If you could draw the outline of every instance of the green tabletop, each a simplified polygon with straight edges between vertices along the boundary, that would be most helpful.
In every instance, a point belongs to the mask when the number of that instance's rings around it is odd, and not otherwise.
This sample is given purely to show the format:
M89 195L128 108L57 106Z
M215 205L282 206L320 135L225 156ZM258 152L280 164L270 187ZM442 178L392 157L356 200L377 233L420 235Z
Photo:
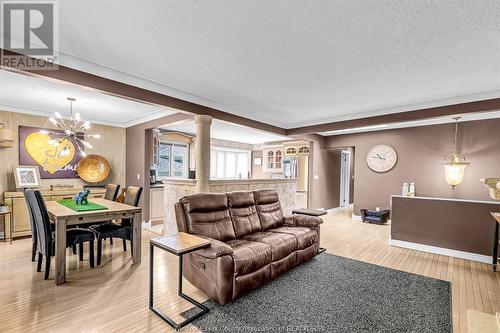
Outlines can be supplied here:
M65 200L61 200L57 201L58 203L78 212L87 211L103 210L108 209L107 207L88 201L88 204L84 205L77 204L74 199L63 199Z

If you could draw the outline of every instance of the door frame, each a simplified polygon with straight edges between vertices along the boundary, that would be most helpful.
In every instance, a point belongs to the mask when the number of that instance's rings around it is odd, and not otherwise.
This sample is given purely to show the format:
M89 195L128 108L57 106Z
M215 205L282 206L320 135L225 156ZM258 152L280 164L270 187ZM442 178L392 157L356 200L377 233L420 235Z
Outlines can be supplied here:
M339 207L343 208L344 207L348 207L350 203L349 201L350 195L350 170L351 156L351 152L346 150L341 150L340 167L340 184L339 203Z

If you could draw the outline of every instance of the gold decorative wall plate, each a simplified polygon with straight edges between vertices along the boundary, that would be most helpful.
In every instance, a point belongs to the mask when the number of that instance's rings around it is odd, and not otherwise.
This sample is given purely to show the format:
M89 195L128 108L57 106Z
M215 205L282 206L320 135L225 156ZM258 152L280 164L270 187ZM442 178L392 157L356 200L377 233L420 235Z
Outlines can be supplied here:
M95 154L90 154L86 157L82 158L76 166L76 170L81 179L87 182L92 183L98 183L104 180L109 176L111 169L109 162L103 157L99 155Z

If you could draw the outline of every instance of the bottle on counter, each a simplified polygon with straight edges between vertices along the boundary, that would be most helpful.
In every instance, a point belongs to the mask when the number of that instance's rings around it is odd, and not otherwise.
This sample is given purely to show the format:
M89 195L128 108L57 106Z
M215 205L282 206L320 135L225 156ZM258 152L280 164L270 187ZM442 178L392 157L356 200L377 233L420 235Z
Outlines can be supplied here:
M409 187L408 183L403 183L402 192L402 196L407 196L409 191Z
M409 190L409 196L410 196L414 197L415 195L415 189L416 191L415 183L411 182L413 183L410 183Z

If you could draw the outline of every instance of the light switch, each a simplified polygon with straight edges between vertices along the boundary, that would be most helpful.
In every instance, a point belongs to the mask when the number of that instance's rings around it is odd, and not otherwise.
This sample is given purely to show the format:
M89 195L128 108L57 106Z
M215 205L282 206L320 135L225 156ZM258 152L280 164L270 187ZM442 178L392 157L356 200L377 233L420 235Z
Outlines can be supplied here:
M137 173L137 180L140 180L140 175L141 174Z
M319 180L319 176L318 175L314 175L314 180Z

